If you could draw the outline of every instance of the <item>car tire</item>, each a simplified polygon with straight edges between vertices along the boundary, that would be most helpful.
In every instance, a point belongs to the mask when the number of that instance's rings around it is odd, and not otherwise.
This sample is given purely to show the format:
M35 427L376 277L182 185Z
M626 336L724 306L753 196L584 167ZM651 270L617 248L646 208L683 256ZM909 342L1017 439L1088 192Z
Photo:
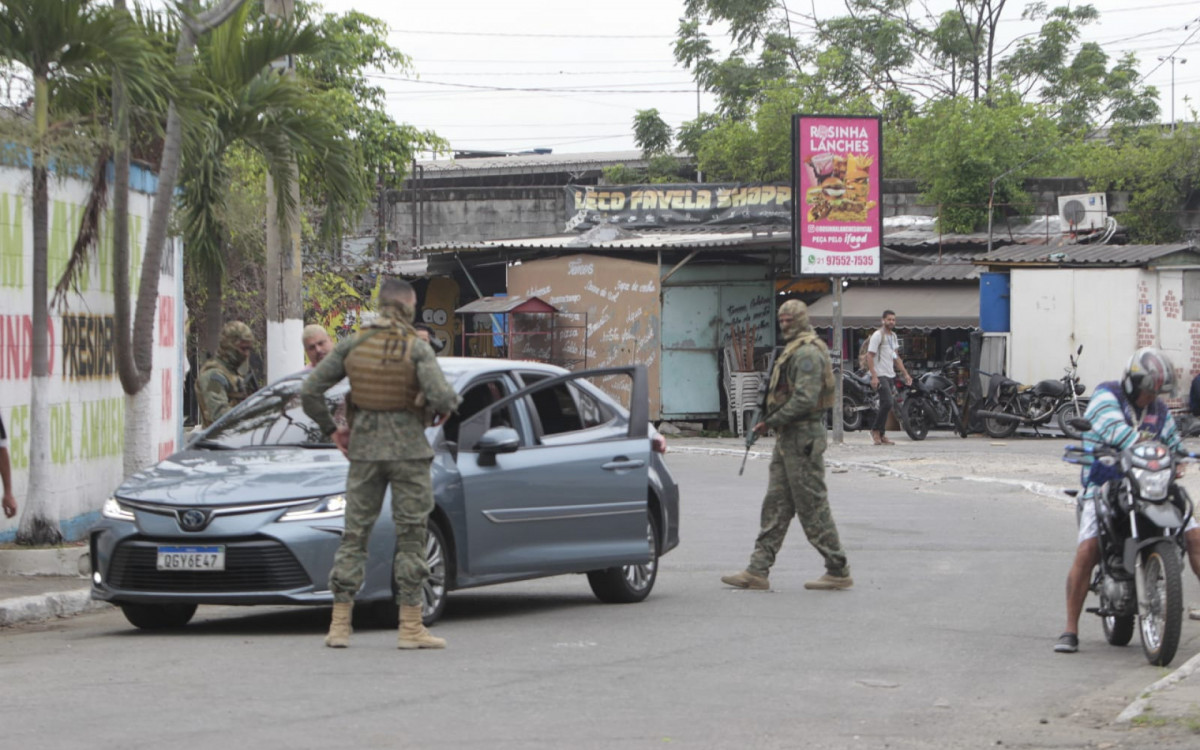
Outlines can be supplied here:
M589 572L587 576L592 591L599 600L606 603L634 603L642 601L648 597L656 581L659 558L659 544L658 521L652 508L648 513L647 526L647 535L652 554L649 563L621 566Z
M185 626L193 617L197 608L197 604L184 604L180 603L162 604L125 603L120 605L124 615L129 622L138 628L151 630L179 628Z

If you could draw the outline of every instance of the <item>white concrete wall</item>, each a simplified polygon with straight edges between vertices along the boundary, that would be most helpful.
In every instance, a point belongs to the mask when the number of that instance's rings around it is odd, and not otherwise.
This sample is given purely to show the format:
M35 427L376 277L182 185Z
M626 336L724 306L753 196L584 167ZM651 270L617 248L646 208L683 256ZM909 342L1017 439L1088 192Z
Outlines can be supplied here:
M1061 376L1068 364L1068 355L1082 345L1083 353L1079 360L1079 375L1089 391L1098 383L1118 377L1124 363L1137 345L1137 291L1142 272L1137 269L1015 269L1011 276L1012 378L1027 383Z
M1182 321L1183 270L1163 269L1014 269L1011 274L1011 326L1012 330L1011 377L1025 383L1061 376L1070 352L1082 344L1079 373L1089 392L1100 382L1118 379L1129 356L1140 346L1156 346L1167 354L1175 365L1180 382L1177 401L1186 401L1187 386L1200 369L1200 321Z
M56 513L67 539L80 539L102 504L124 477L126 398L116 373L113 345L113 317L111 229L106 225L75 293L68 294L66 308L51 308L50 373L48 380L50 463L47 484L40 498ZM31 440L31 399L32 217L29 170L0 167L0 410L9 432L14 488L20 508L29 503L29 460ZM144 430L136 442L149 449L152 460L177 450L182 432L182 257L178 243L170 244L162 265L154 338L154 371L146 389ZM51 290L60 278L75 239L89 187L86 181L50 178L49 276ZM153 196L135 191L130 197L131 283L136 288ZM15 519L0 519L0 542L12 540L21 514ZM154 184L141 173L139 182Z

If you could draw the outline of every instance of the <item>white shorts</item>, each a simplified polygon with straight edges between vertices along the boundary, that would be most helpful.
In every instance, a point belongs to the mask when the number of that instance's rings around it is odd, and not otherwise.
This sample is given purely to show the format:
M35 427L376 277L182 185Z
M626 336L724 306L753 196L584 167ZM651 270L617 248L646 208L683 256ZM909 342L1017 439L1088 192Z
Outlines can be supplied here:
M1078 522L1079 528L1077 544L1081 544L1086 540L1098 537L1098 526L1094 498L1086 498L1079 501L1078 512ZM1185 526L1185 531L1189 531L1200 526L1194 514Z

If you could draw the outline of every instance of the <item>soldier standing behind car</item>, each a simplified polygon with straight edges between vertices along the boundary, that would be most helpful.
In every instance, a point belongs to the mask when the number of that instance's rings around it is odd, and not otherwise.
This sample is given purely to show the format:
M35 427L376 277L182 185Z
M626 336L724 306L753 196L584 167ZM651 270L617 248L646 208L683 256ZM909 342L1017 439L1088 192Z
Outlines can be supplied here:
M434 453L424 434L425 406L442 416L456 409L459 398L444 377L431 348L417 336L413 326L416 295L410 283L391 278L381 285L379 316L355 336L339 343L306 378L300 393L304 410L350 459L344 533L335 557L329 583L335 599L326 645L338 649L349 645L353 600L364 579L369 534L380 512L386 490L391 487L396 540L393 568L401 620L397 644L400 649L445 648L445 640L431 635L422 623L422 588L429 574L425 557L426 523L434 507L430 465ZM347 399L350 426L336 426L323 394L344 377L349 377L351 390Z
M804 584L806 589L828 590L849 588L854 585L828 502L823 459L827 436L821 415L834 404L834 379L827 347L810 326L806 304L790 299L779 308L778 321L787 345L775 363L767 395L766 418L753 428L761 435L774 428L778 434L769 469L769 482L761 512L761 528L747 570L720 579L729 586L765 591L769 588L768 575L786 535L793 516L798 516L808 540L825 559L826 574Z
M195 392L203 427L207 427L243 400L250 394L246 380L238 372L247 360L254 343L254 336L249 326L239 321L231 321L222 328L217 355L204 362L196 381Z

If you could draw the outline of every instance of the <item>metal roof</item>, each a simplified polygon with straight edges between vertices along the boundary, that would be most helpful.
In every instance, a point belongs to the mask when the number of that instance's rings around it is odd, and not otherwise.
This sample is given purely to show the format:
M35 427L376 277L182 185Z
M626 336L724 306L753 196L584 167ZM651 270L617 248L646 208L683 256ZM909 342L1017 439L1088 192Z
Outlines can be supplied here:
M635 231L623 230L610 234L562 234L538 237L483 241L466 243L440 243L421 247L422 252L432 254L444 252L471 252L503 249L526 250L556 250L619 249L648 250L652 249L721 248L744 246L763 247L790 243L790 227L729 228L717 232L710 229L693 228L680 231L645 230Z
M642 154L639 150L552 154L526 154L507 156L419 161L418 165L424 168L425 177L437 177L512 174L534 172L594 170L617 164L644 165Z
M526 312L558 312L557 308L536 296L514 296L503 297L483 297L473 301L455 310L456 313L495 313Z
M988 232L958 233L939 233L936 228L936 218L923 216L898 216L884 218L884 239L887 244L898 247L921 247L950 246L987 248L989 242ZM1029 221L996 223L992 228L991 243L993 247L1000 245L1051 245L1065 242L1058 215L1035 217Z
M851 286L842 293L842 318L844 328L874 328L879 326L881 312L886 308L896 311L897 328L974 328L979 326L979 286L972 285L877 286ZM810 323L815 327L824 328L832 327L833 295L827 295L808 306Z
M965 281L978 279L982 271L976 261L983 256L976 254L944 255L943 257L929 262L895 263L884 262L882 279L893 282Z
M979 257L977 262L983 265L991 264L1078 265L1139 266L1150 264L1166 256L1179 253L1189 253L1196 256L1196 261L1200 263L1200 254L1189 242L1157 245L1068 245L1049 247L1033 247L1011 246L998 249Z

